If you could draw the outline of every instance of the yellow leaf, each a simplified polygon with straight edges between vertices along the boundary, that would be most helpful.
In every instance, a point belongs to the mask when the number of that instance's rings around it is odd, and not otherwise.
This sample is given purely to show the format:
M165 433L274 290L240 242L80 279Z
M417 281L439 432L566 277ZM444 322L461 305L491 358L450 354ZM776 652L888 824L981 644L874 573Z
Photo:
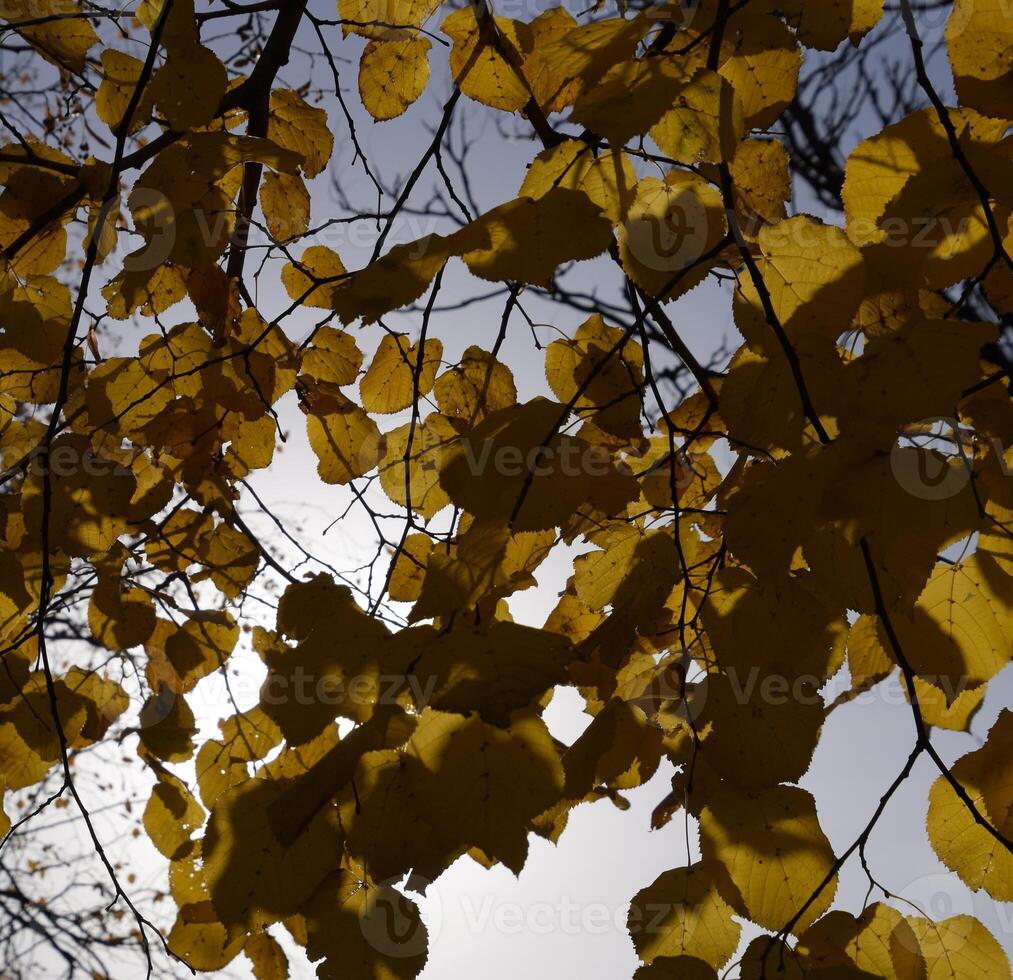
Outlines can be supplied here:
M95 97L96 114L112 129L117 128L129 106L136 86L142 74L143 62L127 54L108 48L102 52L102 80ZM150 89L144 92L135 111L131 125L132 131L144 125L151 118L152 96Z
M226 927L215 919L209 903L205 902L183 905L169 934L167 942L169 950L195 970L214 972L225 968L242 950L245 937L241 935L231 937Z
M227 598L236 599L252 581L258 569L262 555L259 546L244 533L222 522L206 539L206 546L201 555L205 570L192 579L197 582L206 575Z
M355 380L362 365L363 356L354 339L349 333L329 326L323 326L316 330L313 336L311 345L303 354L302 371L316 379L331 384L341 386L352 384Z
M380 681L390 635L381 620L368 615L356 604L347 588L330 584L327 599L321 599L307 614L299 634L302 638L295 648L279 643L261 651L269 671L261 691L261 706L265 714L279 726L290 746L308 743L326 731L338 716L361 722L369 718L386 688ZM294 598L304 586L289 586ZM279 616L279 624L291 613L287 607ZM342 637L341 643L335 643L335 637Z
M739 143L730 167L730 171L739 207L744 210L747 216L754 214L764 221L775 222L782 220L786 217L785 203L791 199L791 181L788 153L783 143L777 140L748 139Z
M621 62L609 70L596 85L585 91L575 102L571 115L572 120L594 133L604 136L614 146L621 146L635 135L648 131L671 109L689 81L682 69L674 60L657 57L647 57Z
M938 857L973 890L983 889L996 901L1013 902L1013 857L1002 843L980 826L946 780L940 776L930 790L927 824L929 838ZM952 767L952 774L965 789L978 810L1008 840L1013 833L1013 712L1003 710L983 746L959 759Z
M225 67L211 50L197 43L171 47L168 56L151 80L149 92L172 129L178 132L184 132L207 125L215 116L228 84L228 76Z
M451 418L458 418L470 425L475 424L490 413L516 404L516 389L510 369L477 346L469 346L464 352L459 363L443 373L435 382L434 393L437 405L442 413Z
M936 922L920 917L910 917L907 921L916 939L918 951L925 960L927 980L974 980L984 977L1009 980L1011 974L1008 956L1002 947L981 922L969 915L957 915Z
M946 31L950 63L953 70L957 93L961 103L979 110L988 116L1004 119L1013 118L1013 24L1009 9L1002 0L955 0Z
M304 911L307 930L306 954L313 960L324 958L317 968L317 978L323 980L413 980L425 966L428 935L415 904L389 884L378 884L365 878L365 871L355 873L356 863L350 862L350 868L343 867L325 880Z
M344 324L349 324L360 318L364 324L373 323L392 310L411 304L423 294L433 279L450 257L458 253L457 242L454 236L429 235L417 241L395 246L379 259L349 277L347 284L334 294L332 306Z
M578 191L557 187L536 200L520 197L488 212L467 229L477 244L462 255L471 272L480 278L497 281L510 280L546 286L550 284L557 267L564 262L590 259L604 252L612 240L612 226L599 207Z
M459 434L452 421L445 416L434 412L413 428L408 423L385 434L384 453L379 465L381 485L388 498L429 519L450 503L450 498L440 484L440 473L445 458L459 438Z
M418 599L425 576L427 564L433 545L428 535L421 533L415 533L407 536L395 559L389 582L388 593L393 601L413 601Z
M358 80L360 96L365 107L376 120L389 120L401 115L415 102L424 90L429 78L428 52L431 46L427 37L413 36L405 39L371 41L361 55Z
M191 845L191 834L204 823L204 810L179 778L165 770L161 770L144 811L143 818L144 827L153 844L165 856L173 860L187 853Z
M488 106L510 112L518 111L533 97L530 88L518 70L522 56L533 48L533 38L530 26L520 21L490 17L483 25L473 7L468 6L452 13L442 22L441 31L451 37L454 43L449 57L450 69L455 83L465 95ZM494 30L501 37L499 48L492 40ZM500 51L512 51L515 62L510 60Z
M157 691L143 705L140 714L140 741L143 748L157 758L167 762L182 762L192 757L195 747L193 739L197 732L194 715L182 695L176 693L178 683L173 673L156 681Z
M628 927L640 958L649 965L664 957L690 956L702 960L715 969L721 969L737 948L741 927L733 918L734 911L721 896L717 880L725 871L718 865L705 861L664 872L649 886L638 893L632 901L628 921Z
M151 268L143 267L131 269L126 268L103 287L102 294L107 301L109 316L119 320L126 319L139 309L146 316L153 316L164 311L187 296L185 269L169 264L160 264Z
M425 342L420 356L419 344L409 345L407 336L386 334L383 338L370 364L360 382L360 397L363 408L367 411L382 414L391 414L410 407L432 390L442 357L443 345L437 338Z
M539 38L545 27L536 19L531 26L536 45L525 64L525 73L532 82L532 86L545 108L562 108L573 100L579 92L595 84L614 65L631 57L640 41L651 26L652 20L648 14L639 14L630 18L616 17L592 21L560 32L558 37ZM552 95L557 101L546 104L541 101ZM553 11L546 11L545 18Z
M369 38L379 39L400 38L413 28L420 28L440 6L439 0L337 0L344 34L356 34Z
M271 94L270 121L268 129L268 138L281 147L298 153L302 158L302 169L305 176L311 178L322 172L330 159L333 148L333 136L327 122L327 113L322 109L308 105L303 98L294 91L286 89L274 89Z
M330 810L322 809L290 846L286 847L278 839L270 821L270 808L284 790L284 780L255 778L228 789L215 801L203 841L204 871L214 910L222 923L253 931L302 911L306 902L331 868L336 867L340 858L340 833Z
M676 957L659 957L650 965L639 968L635 974L633 980L714 980L718 976L714 968L702 960L689 956L678 956Z
M539 398L520 406L491 414L467 436L447 447L438 463L440 485L456 504L477 518L510 522L513 531L544 530L561 524L585 506L596 507L612 514L623 509L635 492L632 479L620 475L613 466L607 452L559 432L567 414L559 404Z
M355 403L337 391L328 391L320 383L307 393L307 430L311 447L318 458L318 473L324 482L330 484L346 484L370 471L380 461L381 447L381 434L375 422Z
M565 140L557 145L543 150L531 164L519 192L521 196L539 199L557 187L580 191L612 221L617 222L625 216L632 201L636 182L636 173L628 156L620 150L611 150L597 156L587 144L579 140Z
M261 188L260 198L269 232L276 241L284 242L305 234L309 227L310 217L310 200L309 193L302 178L295 175L270 172L265 175Z
M714 71L702 70L682 85L672 100L674 104L650 129L651 135L663 153L680 163L689 164L729 161L735 156L739 142L745 131L741 106L731 85Z
M534 98L545 113L560 111L573 102L580 90L580 81L560 69L559 61L546 54L556 43L570 36L578 28L574 17L563 7L549 7L530 23L533 49L524 56L522 69Z
M835 856L819 825L814 801L809 793L796 787L776 786L756 794L741 796L725 790L708 804L700 817L701 849L704 860L716 860L724 866L737 889L748 917L765 929L780 930L798 913L832 869ZM835 877L808 908L794 928L797 935L817 919L831 904L836 888Z
M0 5L0 18L15 28L21 22L28 22L28 25L17 31L49 61L58 66L65 66L78 73L84 72L87 53L100 39L84 13L83 6L76 0L35 0L31 3L21 0L1 0Z
M968 236L968 208L980 207L976 193L953 156L947 135L933 108L914 113L864 141L852 151L848 159L843 191L848 235L855 244L888 243L894 255L903 254L904 258L923 265L926 253L935 252L953 240ZM988 119L969 108L953 108L948 111L966 158L987 186L1002 186L1010 180L1010 162L992 149L1006 132L1005 122ZM894 277L899 272L894 258Z
M183 686L181 690L190 691L198 681L223 665L231 654L238 640L239 629L230 613L215 611L191 613L182 627L175 630L165 642L165 655L174 668Z
M546 377L553 392L561 402L572 405L579 416L590 421L597 427L623 439L639 439L643 433L639 419L642 404L643 352L639 343L619 328L608 326L599 314L591 317L580 326L572 339L553 341L546 350Z
M720 74L728 80L741 101L746 128L767 128L776 121L795 96L802 59L796 36L774 15L761 9L753 13L748 9L730 21L725 33Z
M259 933L249 936L246 940L244 946L244 953L251 962L255 980L288 980L289 975L288 960L280 944L269 933Z
M96 452L85 437L69 434L58 437L53 443L44 465L50 468L49 546L70 556L83 557L98 557L108 552L127 529L129 504L136 487L136 480L130 471ZM22 503L26 525L30 534L39 535L44 506L44 482L40 471L30 475L23 488Z
M563 774L558 753L542 720L536 715L517 713L506 730L482 722L476 714L469 717L425 710L403 753L395 751L369 753L364 756L355 780L361 807L357 807L351 791L342 797L342 819L352 824L348 843L353 854L361 855L381 880L415 867L416 872L432 879L459 855L474 847L519 874L528 853L528 831L532 821L562 798ZM406 851L403 838L409 827L425 838Z
M290 299L305 306L327 309L333 308L335 295L347 276L345 268L337 254L325 246L310 246L303 253L298 262L286 264L282 273L282 280Z
M661 756L663 732L660 727L649 722L641 709L619 698L612 698L576 741L569 747L563 758L566 795L572 799L582 799L596 787L604 785L611 789L632 789L648 781L657 769Z
M800 41L808 47L826 51L834 51L846 38L856 44L875 27L884 14L884 0L849 0L845 3L821 3L816 0L790 0L781 6L795 27Z
M760 229L758 239L762 257L757 263L778 319L790 338L821 335L834 341L848 329L862 296L863 274L862 256L841 229L821 224L806 216L800 215ZM763 307L751 276L744 272L739 278L735 312L736 323L752 350L773 356L779 349L776 336L766 320Z
M403 680L420 711L427 707L468 716L476 712L483 721L501 728L510 727L513 712L533 707L546 691L566 680L566 668L573 655L570 645L564 638L508 622L493 621L485 632L462 625L443 634L432 627L421 627L403 631L395 636L396 659L407 661L411 668Z
M902 649L917 673L948 691L948 701L966 686L973 688L985 683L1010 663L1013 634L1010 597L994 590L996 568L988 556L975 554L956 564L939 564L917 602L912 614L894 616L894 624Z
M720 243L726 232L726 219L720 192L697 174L672 169L664 180L646 176L637 183L635 200L618 232L619 248L624 268L633 280L658 299L671 300L693 288L705 279L712 263L701 260Z
M134 588L123 590L118 575L106 575L100 579L90 598L88 617L91 633L100 644L112 650L124 650L144 643L154 630L156 617L152 600L146 591Z

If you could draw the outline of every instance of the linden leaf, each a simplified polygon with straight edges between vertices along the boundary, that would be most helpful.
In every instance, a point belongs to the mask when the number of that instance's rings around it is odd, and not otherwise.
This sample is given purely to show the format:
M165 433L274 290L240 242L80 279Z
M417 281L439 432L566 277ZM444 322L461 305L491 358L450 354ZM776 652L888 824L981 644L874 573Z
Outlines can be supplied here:
M297 263L287 263L282 272L282 280L290 299L303 305L317 308L332 309L337 290L348 275L338 255L325 246L310 246L303 253Z
M631 278L656 298L667 301L687 292L706 278L712 263L704 258L719 245L726 233L726 218L720 194L715 187L694 173L673 170L662 180L647 176L637 183L635 199L618 233L620 255L624 267Z
M464 352L459 363L446 371L436 379L433 393L441 413L450 418L458 418L469 424L476 424L489 413L510 407L516 403L517 392L512 373L508 367L477 346L470 346Z
M227 70L211 49L196 43L171 47L167 58L152 78L148 91L173 130L183 132L207 125L215 116L228 84Z
M243 948L245 938L242 934L231 938L225 926L215 919L209 901L185 904L181 907L167 940L169 950L194 970L211 972L221 970L239 955Z
M111 575L102 577L90 597L88 619L92 634L100 644L112 650L123 650L143 644L154 630L156 619L155 609L148 593L139 589L122 589L118 576Z
M384 255L349 277L346 285L334 293L332 307L345 325L361 318L364 324L373 323L392 310L409 305L419 298L452 255L458 254L458 242L454 236L429 235L417 241L395 246Z
M701 848L704 860L714 860L723 865L739 893L745 913L760 926L772 930L780 930L798 914L835 865L833 852L819 825L813 798L804 790L787 786L777 786L743 798L725 789L707 805L700 818ZM836 877L808 907L794 927L796 935L817 919L831 904L836 887Z
M323 325L314 333L311 346L303 354L302 371L321 381L340 386L352 384L357 377L362 364L363 357L353 337L347 332Z
M919 917L912 917L907 920L916 940L918 951L924 959L928 977L949 980L973 980L985 976L999 980L1009 980L1011 973L1009 959L1003 948L981 922L969 915L957 915L935 922Z
M333 136L327 122L327 114L325 110L308 105L298 93L285 89L274 89L271 93L270 119L267 137L281 147L299 154L302 159L302 169L306 177L311 178L322 172L330 159L333 149Z
M877 25L884 12L885 0L849 0L845 3L824 4L809 0L791 0L782 7L795 25L797 34L803 45L820 50L831 51L848 38L856 44Z
M1013 901L1013 857L1004 845L978 823L944 778L939 776L930 791L927 824L929 838L939 858L972 889L983 889L997 901ZM1010 765L1013 736L1013 712L1005 710L1000 715L983 746L959 759L952 767L953 776L964 788L979 811L1007 840L1013 832L1013 772Z
M1013 116L1013 98L1010 84L1013 74L1013 28L1009 10L1002 0L955 0L946 28L949 57L960 102L996 118L1007 119Z
M510 112L521 109L532 96L530 88L519 70L521 55L534 47L530 25L505 18L480 17L470 5L452 13L442 22L441 31L451 37L454 43L449 58L451 72L455 83L465 95L488 106ZM494 33L499 36L498 44L492 40Z
M520 406L493 413L463 438L446 447L439 458L439 483L450 499L479 519L509 522L514 531L542 530L562 524L585 505L612 513L621 510L634 494L633 480L616 472L606 452L599 452L574 437L559 434L567 413L556 403L539 398Z
M280 944L268 932L250 935L245 941L244 952L252 966L255 980L288 980L289 974L288 960Z
M149 837L158 850L172 861L186 853L191 845L191 834L203 825L205 813L203 809L181 780L167 771L158 771L158 778L144 811L143 822Z
M385 335L360 382L360 396L363 408L367 411L382 414L391 414L409 407L432 390L443 353L443 345L438 339L432 339L425 342L420 356L419 344L410 345L405 335Z
M726 30L719 73L730 82L741 103L744 122L747 128L766 128L775 122L791 102L796 92L802 57L796 37L777 17L760 9L753 13L749 10L733 19Z
M313 960L323 958L316 971L319 980L413 980L423 969L426 959L428 935L415 904L389 884L378 884L345 867L326 879L309 903L304 913L307 931L307 955Z
M239 628L231 614L227 612L212 611L189 614L185 623L171 634L165 642L165 656L175 670L184 691L192 690L199 680L223 666L231 654L238 640Z
M950 692L983 684L1009 664L1013 638L1009 598L992 589L994 567L987 555L974 554L958 564L939 564L920 597L911 615L896 615L894 625L902 648L917 672L930 680L948 680Z
M265 175L260 192L260 198L269 232L276 241L282 242L297 238L308 231L310 219L310 196L302 178L294 175L271 172Z
M228 789L215 801L204 837L202 849L205 875L215 913L226 926L239 925L248 930L258 929L303 910L307 901L331 868L336 867L340 859L340 833L327 810L320 811L295 841L287 847L280 843L270 822L269 808L285 789L283 780L254 778Z
M595 315L580 325L572 339L553 341L546 350L546 377L553 392L561 402L573 405L574 411L598 428L621 438L639 439L642 433L640 421L644 361L642 348L626 331L608 326L600 315Z
M648 781L655 772L660 761L663 733L661 728L647 721L643 711L619 698L613 698L565 753L563 763L566 775L565 794L572 799L582 799L595 788L603 785L616 789L632 789Z
M484 723L474 714L469 717L425 710L403 753L395 751L367 753L355 779L360 806L349 792L345 794L341 813L351 826L348 842L353 854L362 855L380 880L412 868L431 880L459 855L474 847L519 874L528 853L528 833L532 820L561 799L564 776L558 754L544 723L536 715L517 713L507 730ZM425 830L424 845L405 849L405 829Z
M835 340L848 329L861 297L863 282L862 256L841 230L801 215L761 228L757 239L763 258L757 264L779 321L791 339L819 334ZM739 280L735 311L736 323L752 350L771 355L777 350L776 338L767 321L752 277L743 274Z
M368 615L356 604L347 588L331 584L325 598L319 600L308 614L297 646L293 648L280 643L261 651L269 670L261 691L261 705L265 714L278 725L290 745L301 745L319 736L339 716L361 721L369 717L380 698L384 658L387 652L388 631L381 621ZM302 586L290 586L285 596L297 597ZM279 626L289 614L279 609Z
M665 154L677 162L688 164L707 162L716 163L733 159L745 130L741 106L731 85L714 71L702 70L684 83L671 101L675 104L650 128L651 136Z
M129 106L135 89L141 77L143 66L143 61L108 47L101 53L102 71L102 80L95 97L96 114L113 130L119 125ZM150 118L152 106L152 93L147 89L142 95L131 121L131 131L144 125Z
M307 431L311 447L318 458L318 473L324 482L330 484L346 484L372 470L380 462L382 445L380 431L375 422L357 405L338 391L326 388L323 382L307 390L305 408L307 415Z
M404 33L423 26L440 5L439 0L337 0L344 34L357 34L368 38L383 39L403 37Z
M87 53L100 39L84 14L82 5L74 0L35 0L30 4L22 0L1 0L0 5L0 17L10 25L46 59L59 67L64 66L77 73L83 72ZM23 21L26 26L18 28Z
M615 146L621 146L635 135L651 129L671 109L689 81L682 69L675 61L665 58L641 58L621 62L609 70L596 85L588 89L575 102L571 115L572 120L594 133L599 133Z
M534 199L541 198L556 187L582 191L612 222L618 222L626 215L633 198L636 176L631 159L619 149L596 155L587 144L579 140L565 140L557 145L543 150L530 165L519 194Z
M730 167L730 171L738 204L747 214L754 214L764 221L776 222L786 219L785 203L791 199L791 179L788 153L783 143L777 140L766 140L748 139L739 143Z
M408 423L385 434L383 456L379 464L380 483L387 496L393 501L407 507L426 518L431 518L452 501L442 486L440 476L444 461L459 439L459 433L451 419L434 412L414 426Z
M360 95L364 106L376 120L389 120L401 115L415 102L424 90L429 78L428 52L432 43L425 37L413 36L406 39L371 41L361 55L358 80Z
M611 223L598 206L583 193L563 187L555 187L537 199L521 197L502 205L483 215L468 230L474 237L475 244L460 256L475 276L493 281L511 280L548 286L558 266L564 262L591 259L604 252L612 241Z
M715 980L718 975L714 968L702 960L689 956L678 956L676 957L659 957L651 965L641 967L634 975L634 980Z
M733 918L734 911L722 897L716 880L725 873L720 866L705 861L665 872L649 886L638 893L632 901L627 925L640 958L649 965L668 957L690 956L703 961L715 969L721 969L731 957L738 945L741 927Z
M513 712L531 707L552 687L565 681L567 666L573 655L570 645L564 638L508 622L494 621L486 632L461 626L443 634L430 627L420 627L396 635L396 656L411 665L404 682L420 710L428 706L443 712L454 712L467 716L475 711L486 723L503 728L509 727Z

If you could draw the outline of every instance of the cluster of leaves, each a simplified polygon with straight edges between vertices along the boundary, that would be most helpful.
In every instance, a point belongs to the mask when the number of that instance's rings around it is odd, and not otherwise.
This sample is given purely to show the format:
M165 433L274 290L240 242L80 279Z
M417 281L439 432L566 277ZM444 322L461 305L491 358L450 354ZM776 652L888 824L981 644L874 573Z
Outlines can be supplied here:
M999 337L997 323L968 321L940 295L954 285L982 285L997 309L1013 295L1010 18L1000 2L957 0L947 42L960 105L945 107L925 70L914 13L900 4L927 105L857 146L845 165L843 228L790 212L790 155L771 131L794 98L804 51L860 43L883 16L883 0L674 3L580 22L560 7L524 23L471 4L443 18L453 90L419 172L435 157L460 98L521 119L541 144L515 197L449 231L383 250L390 214L370 262L353 270L328 246L295 247L310 228L309 180L327 168L337 124L278 78L302 26L322 28L303 0L282 3L247 74L206 46L192 0L143 0L133 12L148 36L141 59L99 42L94 13L69 0L0 3L0 17L75 90L86 89L111 153L81 160L52 143L18 136L0 149L0 399L2 403L0 780L11 793L40 783L55 769L88 820L69 762L132 708L125 688L104 673L75 666L60 674L47 641L70 597L86 596L93 642L125 658L143 649L138 756L154 775L143 827L170 864L169 890L179 910L167 948L196 970L219 970L245 950L261 976L283 976L286 958L268 929L281 922L323 977L415 977L426 960L418 911L390 887L408 874L423 889L460 856L521 871L531 832L555 842L574 806L641 786L666 758L677 766L671 792L654 811L655 827L682 811L699 821L700 862L665 872L632 903L671 909L661 926L632 932L646 978L716 976L738 950L741 918L765 930L741 958L741 976L1008 978L1007 957L980 923L964 915L936 922L877 903L857 915L830 910L841 865L865 846L888 802L923 755L940 769L929 800L928 833L939 857L970 887L1013 901L1013 716L1003 713L982 748L948 769L931 743L932 728L966 730L1013 645L1013 484L1006 477L1013 410L1001 373L980 352ZM294 392L325 484L377 483L403 518L379 595L364 603L328 572L299 579L280 566L236 511L248 476L271 466L279 434L277 405ZM509 365L476 345L451 364L430 326L444 271L452 262L508 291L503 331L524 290L554 294L559 268L596 257L622 284L629 315L595 313L544 351L548 396L520 402ZM847 661L855 695L899 670L911 708L913 750L860 837L837 856L819 825L814 798L800 787L830 709L815 694ZM344 33L366 38L358 73L362 103L377 121L400 116L427 87L435 0L339 0ZM198 744L188 696L237 649L242 596L268 572L289 580L272 627L251 630L266 673L262 703L222 721L220 737ZM665 308L713 273L735 277L734 320L744 342L721 373L698 364ZM266 234L288 255L281 277L292 306L271 321L259 314L244 275L259 202ZM513 623L508 606L556 547L586 547L542 628ZM101 359L86 305L104 301L108 318L155 322L132 354ZM571 746L552 738L541 714L556 686L576 687L594 720ZM416 338L388 331L367 361L352 330L424 300ZM651 364L678 357L696 382L688 398L668 404ZM390 948L367 923L392 906L414 923L412 948ZM303 307L327 312L303 343L285 333L285 317ZM750 671L790 691L783 699L741 698ZM126 224L141 244L101 283ZM64 261L84 215L84 260L69 276ZM275 697L303 675L319 682L311 699ZM186 301L198 319L165 327L162 315ZM385 622L386 601L412 604L405 624ZM933 467L947 493L911 492ZM149 927L114 874L117 896Z

